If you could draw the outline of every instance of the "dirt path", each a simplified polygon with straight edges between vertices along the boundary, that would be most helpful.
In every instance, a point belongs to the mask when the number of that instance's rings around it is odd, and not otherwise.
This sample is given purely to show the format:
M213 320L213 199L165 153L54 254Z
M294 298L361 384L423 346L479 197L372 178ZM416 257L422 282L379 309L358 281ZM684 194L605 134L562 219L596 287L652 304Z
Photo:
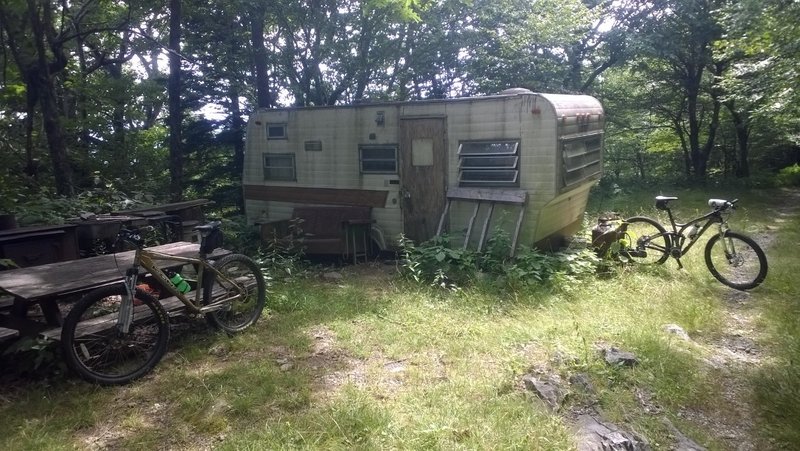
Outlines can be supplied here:
M687 420L701 425L710 431L730 449L745 451L759 450L754 421L755 415L752 400L750 375L771 358L759 345L765 338L757 326L760 312L755 303L757 295L730 289L724 293L724 333L718 337L697 342L708 351L706 362L718 378L717 386L722 399L714 406L714 410L704 412L685 410L681 413ZM776 232L787 219L800 214L800 190L783 190L781 206L773 209L773 223L764 231L752 236L769 254L769 249L776 245Z

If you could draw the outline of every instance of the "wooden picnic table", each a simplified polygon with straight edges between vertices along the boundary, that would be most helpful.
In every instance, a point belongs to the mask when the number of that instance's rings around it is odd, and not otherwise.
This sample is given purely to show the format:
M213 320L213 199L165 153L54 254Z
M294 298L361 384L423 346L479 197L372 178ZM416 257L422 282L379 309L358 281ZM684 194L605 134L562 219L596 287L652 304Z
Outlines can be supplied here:
M10 338L17 335L10 331L18 331L18 335L37 333L48 327L61 326L61 315L58 302L61 298L84 293L96 288L122 281L126 269L131 266L135 251L127 251L70 261L61 262L0 272L0 294L7 294L13 300L0 303L0 307L6 307L9 311L0 314L0 331L0 338L6 335ZM179 256L188 257L197 256L199 249L199 243L175 242L149 248L149 250ZM31 320L27 316L29 307L37 302L41 307L45 322Z

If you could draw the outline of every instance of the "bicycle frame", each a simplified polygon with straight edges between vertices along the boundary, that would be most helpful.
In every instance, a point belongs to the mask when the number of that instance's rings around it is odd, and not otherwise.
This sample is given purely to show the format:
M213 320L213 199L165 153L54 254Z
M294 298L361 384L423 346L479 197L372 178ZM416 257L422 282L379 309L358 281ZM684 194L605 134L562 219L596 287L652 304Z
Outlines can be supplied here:
M222 309L232 301L240 298L245 290L235 281L227 277L212 266L203 258L183 257L137 248L135 253L133 265L126 273L124 284L128 293L127 298L122 300L119 318L117 325L118 329L124 332L128 331L132 321L135 289L140 273L140 268L143 268L150 274L171 294L179 299L192 314L202 314ZM194 301L179 291L156 263L156 261L168 261L194 265L198 269L197 288L194 292ZM236 294L229 296L225 296L207 305L202 305L200 297L204 294L203 284L204 276L215 276L236 288Z
M665 237L668 241L668 251L671 256L677 259L680 265L680 258L687 254L688 252L699 239L713 224L719 224L719 234L723 236L728 229L726 218L723 217L724 210L715 210L690 220L685 223L677 223L670 208L666 208L672 230L666 232ZM688 238L688 243L686 242L687 238L684 232L695 223L706 221L697 231L693 236Z

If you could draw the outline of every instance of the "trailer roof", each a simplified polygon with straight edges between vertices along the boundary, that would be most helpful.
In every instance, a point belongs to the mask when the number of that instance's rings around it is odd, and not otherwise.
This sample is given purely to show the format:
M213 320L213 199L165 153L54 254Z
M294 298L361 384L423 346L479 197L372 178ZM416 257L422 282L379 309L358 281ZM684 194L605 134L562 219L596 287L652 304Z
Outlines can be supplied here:
M524 88L510 88L499 93L485 96L461 97L442 99L433 99L402 101L371 102L341 105L319 106L299 106L275 108L259 108L256 112L331 109L412 105L477 101L520 96L538 96L552 104L558 115L579 111L602 115L603 110L599 101L593 97L588 95L556 94L536 93Z

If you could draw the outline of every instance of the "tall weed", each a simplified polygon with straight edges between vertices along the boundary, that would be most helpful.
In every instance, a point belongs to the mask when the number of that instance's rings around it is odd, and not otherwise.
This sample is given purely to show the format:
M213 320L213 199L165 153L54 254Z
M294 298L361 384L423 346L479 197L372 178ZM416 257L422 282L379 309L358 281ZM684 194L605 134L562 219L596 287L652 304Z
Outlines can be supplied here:
M491 285L505 289L518 290L540 286L544 284L553 284L567 289L582 278L594 275L600 263L594 252L584 246L576 249L567 249L559 252L549 253L521 245L513 257L510 256L510 236L506 233L498 229L487 242L485 250L478 252L466 249L454 249L450 247L450 238L444 234L418 246L404 237L399 241L403 259L400 269L402 274L415 282L452 290L479 280L486 281Z

